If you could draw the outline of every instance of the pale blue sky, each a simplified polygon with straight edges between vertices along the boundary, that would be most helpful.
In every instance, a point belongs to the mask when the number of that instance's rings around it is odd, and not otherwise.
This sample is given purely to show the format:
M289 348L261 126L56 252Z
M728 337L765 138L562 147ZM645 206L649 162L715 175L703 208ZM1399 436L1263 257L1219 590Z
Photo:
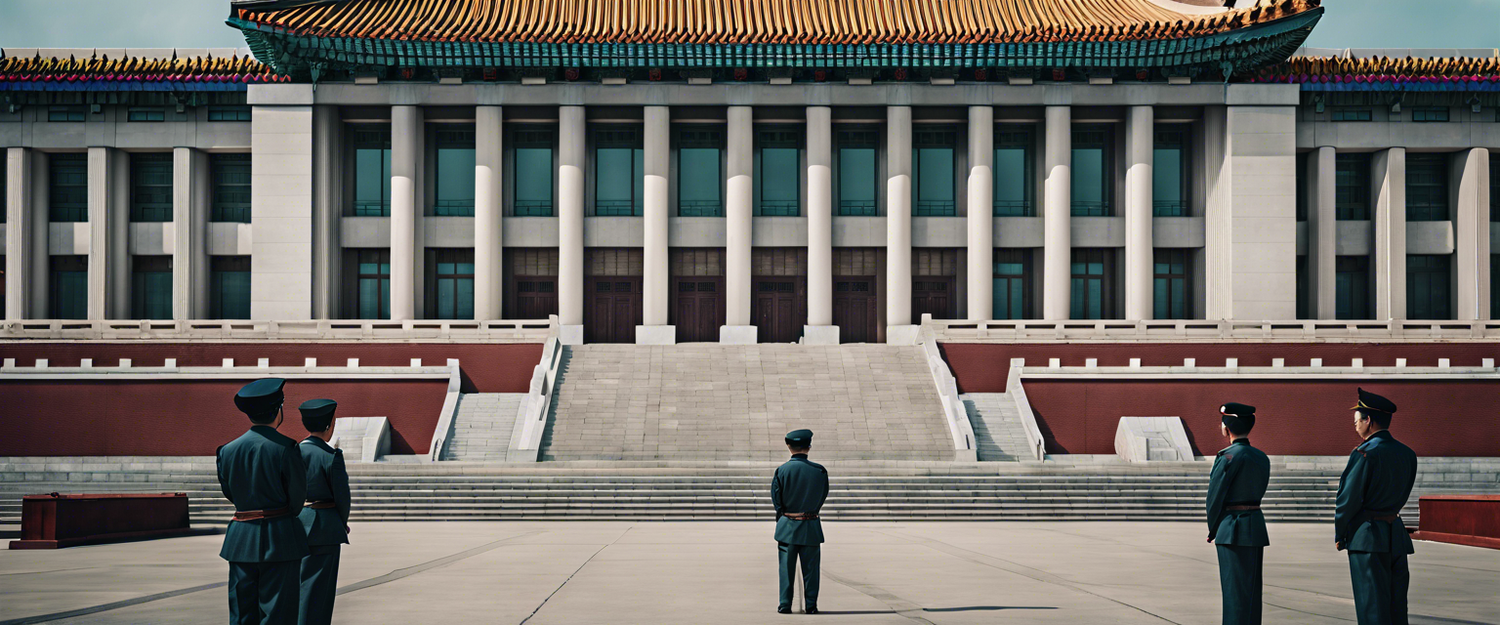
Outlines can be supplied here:
M238 32L222 24L228 13L228 0L0 0L0 47L237 47L245 45ZM1500 48L1500 0L1325 0L1326 14L1306 44L1310 46L1338 48Z

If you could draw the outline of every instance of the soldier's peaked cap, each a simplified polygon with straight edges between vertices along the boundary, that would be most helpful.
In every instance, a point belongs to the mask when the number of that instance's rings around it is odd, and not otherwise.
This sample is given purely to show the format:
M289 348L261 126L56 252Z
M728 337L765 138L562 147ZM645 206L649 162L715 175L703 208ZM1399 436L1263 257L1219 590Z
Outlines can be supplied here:
M283 387L286 381L281 378L263 378L247 384L239 390L234 399L237 407L241 412L252 416L259 415L275 410L281 406L284 400Z
M1232 421L1236 421L1247 427L1253 427L1255 424L1255 407L1246 404L1235 402L1229 402L1222 405L1220 409L1221 415L1221 421L1227 426L1232 426Z
M311 399L300 404L298 408L304 418L321 418L333 414L337 406L337 402L330 399Z
M1381 412L1388 414L1392 414L1397 411L1397 406L1390 400L1380 395L1366 391L1359 387L1357 405L1350 409L1363 409Z
M801 446L805 446L810 445L813 434L812 430L804 429L798 429L790 432L786 434L785 440L788 445Z

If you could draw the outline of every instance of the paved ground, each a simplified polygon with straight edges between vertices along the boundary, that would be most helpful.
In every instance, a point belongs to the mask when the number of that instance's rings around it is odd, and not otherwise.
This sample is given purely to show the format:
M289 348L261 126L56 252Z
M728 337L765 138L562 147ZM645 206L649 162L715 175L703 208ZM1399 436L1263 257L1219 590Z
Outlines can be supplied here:
M762 623L791 622L862 623L1218 623L1218 588L1212 548L1203 543L1204 528L1192 523L829 523L820 617L775 615L775 552L769 523L708 522L690 523L449 523L358 523L344 557L335 623ZM0 625L37 622L100 623L209 623L226 621L225 564L217 558L217 535L52 551L0 551ZM1341 623L1354 621L1345 557L1332 549L1328 525L1274 525L1266 572L1266 623ZM1500 578L1500 551L1421 542L1413 562L1412 623L1500 623L1495 581Z

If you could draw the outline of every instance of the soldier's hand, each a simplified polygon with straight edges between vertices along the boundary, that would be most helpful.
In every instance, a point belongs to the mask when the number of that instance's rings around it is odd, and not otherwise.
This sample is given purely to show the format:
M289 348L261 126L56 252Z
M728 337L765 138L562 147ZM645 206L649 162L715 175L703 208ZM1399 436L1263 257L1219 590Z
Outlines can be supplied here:
M1337 551L1344 551L1346 547L1344 543L1336 540L1335 544Z
M1207 543L1213 543L1214 537L1215 536L1208 536L1206 540Z

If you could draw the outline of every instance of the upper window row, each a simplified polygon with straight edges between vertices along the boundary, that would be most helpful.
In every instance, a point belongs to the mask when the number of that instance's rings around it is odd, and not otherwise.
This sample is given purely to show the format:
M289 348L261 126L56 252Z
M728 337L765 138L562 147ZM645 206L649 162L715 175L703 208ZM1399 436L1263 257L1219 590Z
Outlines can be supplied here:
M47 122L85 122L90 108L83 105L54 105L47 108ZM207 121L230 121L247 122L251 120L251 111L249 106L226 105L228 106L208 106ZM163 107L129 107L126 111L126 120L130 122L162 122L167 120L167 110Z
M129 183L128 191L130 219L136 222L165 222L173 220L173 155L169 153L134 153L128 155ZM81 153L56 153L47 155L48 199L48 220L54 222L88 222L88 156ZM250 219L250 155L241 153L209 154L213 186L210 214L211 221L248 223Z
M1339 107L1332 110L1330 114L1330 120L1336 122L1366 122L1374 120L1374 109L1366 107ZM1450 109L1446 107L1413 107L1411 111L1411 122L1450 122ZM1393 114L1392 121L1401 121L1399 113Z

